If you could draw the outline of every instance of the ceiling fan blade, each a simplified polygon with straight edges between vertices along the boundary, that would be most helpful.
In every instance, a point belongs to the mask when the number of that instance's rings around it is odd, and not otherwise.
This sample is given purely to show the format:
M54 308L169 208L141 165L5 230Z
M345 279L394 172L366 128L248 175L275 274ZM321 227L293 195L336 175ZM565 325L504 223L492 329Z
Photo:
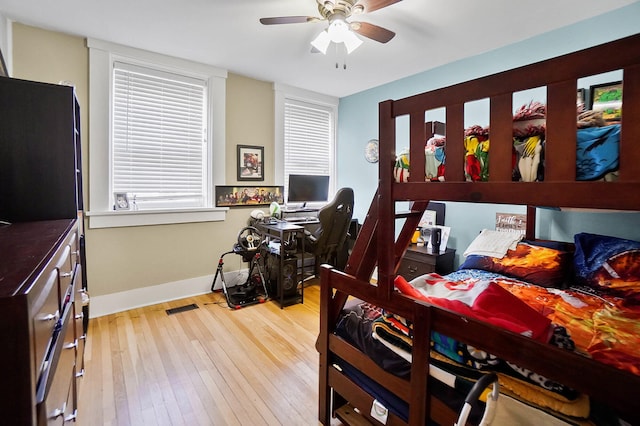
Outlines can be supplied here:
M287 16L285 17L278 17L260 18L260 22L264 25L289 24L298 23L315 22L319 20L319 18L306 16Z
M356 3L364 7L363 13L367 13L386 7L399 2L400 0L360 0Z
M395 35L395 32L389 30L379 26L365 22L353 22L349 24L353 31L363 36L382 43L386 43L392 39Z

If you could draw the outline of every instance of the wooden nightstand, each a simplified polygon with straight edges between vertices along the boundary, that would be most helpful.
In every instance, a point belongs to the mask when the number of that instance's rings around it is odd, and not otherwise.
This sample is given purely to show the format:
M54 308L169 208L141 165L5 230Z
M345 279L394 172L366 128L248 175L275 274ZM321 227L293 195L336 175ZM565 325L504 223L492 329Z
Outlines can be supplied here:
M397 273L409 281L421 275L434 272L444 275L454 271L454 265L455 249L448 249L443 253L435 255L429 252L426 246L419 246L412 244L407 249L401 263Z

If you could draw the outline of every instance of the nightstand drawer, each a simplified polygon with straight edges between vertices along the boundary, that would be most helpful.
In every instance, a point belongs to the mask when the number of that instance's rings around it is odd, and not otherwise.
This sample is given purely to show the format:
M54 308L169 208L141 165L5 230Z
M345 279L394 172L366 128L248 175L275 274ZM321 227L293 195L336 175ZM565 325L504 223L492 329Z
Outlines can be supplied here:
M409 259L406 254L401 263L397 273L402 276L408 281L410 281L419 276L429 273L435 272L435 260L432 262L423 262L422 259L418 260Z
M436 254L430 253L425 246L419 247L412 244L406 251L402 259L397 273L409 281L421 275L434 272L443 275L453 272L454 265L455 249L447 249L444 253Z

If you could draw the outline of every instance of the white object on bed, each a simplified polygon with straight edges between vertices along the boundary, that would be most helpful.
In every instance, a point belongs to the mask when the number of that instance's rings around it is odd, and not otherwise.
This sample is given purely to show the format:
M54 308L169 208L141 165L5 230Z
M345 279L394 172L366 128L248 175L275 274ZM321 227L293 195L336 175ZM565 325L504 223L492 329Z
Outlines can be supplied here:
M491 256L492 257L500 258L504 257L509 249L515 250L518 242L522 240L523 235L515 232L508 232L483 229L481 233L474 239L464 252L464 257L471 255Z

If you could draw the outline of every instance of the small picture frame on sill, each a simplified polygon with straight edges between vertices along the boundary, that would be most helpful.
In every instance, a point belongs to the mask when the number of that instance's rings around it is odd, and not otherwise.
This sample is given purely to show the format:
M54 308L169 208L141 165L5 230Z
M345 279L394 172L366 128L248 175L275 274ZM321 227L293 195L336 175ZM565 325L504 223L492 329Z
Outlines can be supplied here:
M130 210L130 204L129 202L127 193L123 193L118 192L114 193L114 210L118 211L121 210Z
M259 146L237 145L237 159L238 163L237 176L238 181L264 181L264 147Z

